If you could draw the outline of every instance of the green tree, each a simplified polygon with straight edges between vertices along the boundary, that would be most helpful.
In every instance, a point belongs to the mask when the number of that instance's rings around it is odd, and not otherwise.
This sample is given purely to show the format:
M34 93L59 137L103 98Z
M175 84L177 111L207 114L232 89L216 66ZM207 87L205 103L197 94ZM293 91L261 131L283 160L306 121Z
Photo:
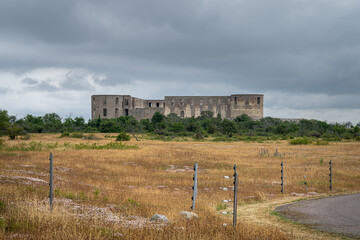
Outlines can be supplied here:
M164 115L159 112L156 112L153 116L151 120L151 121L154 125L158 124L162 122L164 118Z
M227 119L224 119L221 123L221 127L222 133L228 135L230 137L232 137L232 134L237 132L237 130L236 126L234 122Z
M169 130L172 132L177 133L184 132L185 128L185 126L181 123L173 123L172 125L171 123Z
M1 110L0 108L0 136L5 135L9 126L10 126L10 121L9 123L10 119L8 113L6 110Z
M163 121L165 117L164 115L159 112L156 112L153 116L151 120L151 122L152 124L155 129L163 129L167 126L166 125Z
M44 124L43 118L40 116L35 116L28 114L27 116L22 119L20 119L17 123L22 126L25 130L25 131L33 133L39 133L43 132Z
M203 111L200 113L200 117L198 118L203 119L213 118L214 114L212 111Z
M152 132L154 129L149 119L141 119L140 122L140 127L143 131L144 130L148 132Z
M124 131L124 129L117 123L115 119L102 119L101 121L100 128L100 132L105 133L114 133Z
M43 132L52 133L62 132L63 128L62 122L60 117L58 114L54 113L48 113L50 114L45 114L43 118L44 123Z

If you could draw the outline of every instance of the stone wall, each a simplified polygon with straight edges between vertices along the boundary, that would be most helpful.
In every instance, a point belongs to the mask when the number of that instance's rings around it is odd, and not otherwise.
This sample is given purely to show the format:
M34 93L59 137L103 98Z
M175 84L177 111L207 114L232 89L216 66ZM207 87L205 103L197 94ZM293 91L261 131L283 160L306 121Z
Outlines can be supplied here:
M222 118L232 119L239 115L246 114L255 119L259 119L263 117L263 95L259 94L236 94L229 96L166 96L164 100L145 100L127 95L93 95L91 98L92 120L100 116L100 118L115 118L121 116L133 116L138 120L145 118L151 118L156 111L166 115L174 113L181 117L198 117L204 111L213 111L215 118L219 113Z

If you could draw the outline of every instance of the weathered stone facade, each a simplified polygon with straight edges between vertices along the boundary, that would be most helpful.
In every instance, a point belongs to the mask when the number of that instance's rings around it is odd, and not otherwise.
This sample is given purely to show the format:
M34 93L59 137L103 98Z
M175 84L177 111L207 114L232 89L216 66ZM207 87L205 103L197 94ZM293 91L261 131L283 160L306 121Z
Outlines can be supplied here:
M263 117L263 94L235 94L230 96L165 96L164 100L145 100L127 95L93 95L91 98L91 105L92 119L101 118L116 118L122 116L133 116L138 120L146 118L151 118L156 111L166 115L174 113L181 117L198 117L202 111L209 111L213 112L215 117L220 114L221 118L232 119L243 114L247 114L254 119L259 119Z

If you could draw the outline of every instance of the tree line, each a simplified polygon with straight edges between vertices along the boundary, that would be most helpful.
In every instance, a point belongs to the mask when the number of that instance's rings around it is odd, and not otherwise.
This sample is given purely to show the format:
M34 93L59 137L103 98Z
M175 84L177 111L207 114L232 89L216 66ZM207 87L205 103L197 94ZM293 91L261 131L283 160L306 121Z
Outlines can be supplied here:
M149 133L158 136L191 136L197 139L201 139L205 136L214 136L226 138L232 138L238 136L258 136L287 138L302 137L323 138L336 140L349 139L360 140L360 122L353 127L352 122L340 123L328 123L325 121L303 119L298 121L286 121L270 117L266 117L255 121L245 114L237 117L233 120L223 119L219 116L215 117L211 111L203 111L199 117L181 118L174 113L165 116L157 111L151 119L142 119L138 122L133 116L123 116L112 119L103 119L99 118L87 121L82 117L77 117L73 118L69 117L62 119L57 113L49 113L42 116L34 116L29 114L22 118L18 119L14 116L9 116L7 110L0 110L0 136L7 135L13 140L19 135L23 135L29 133L56 133L73 132L94 133L98 132L105 133L116 133L125 132L135 135L141 133Z

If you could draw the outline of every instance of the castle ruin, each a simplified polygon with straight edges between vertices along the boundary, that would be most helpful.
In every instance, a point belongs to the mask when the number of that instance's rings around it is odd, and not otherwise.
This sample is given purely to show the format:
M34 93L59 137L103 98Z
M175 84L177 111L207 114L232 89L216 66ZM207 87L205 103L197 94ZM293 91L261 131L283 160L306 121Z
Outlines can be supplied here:
M165 96L164 100L145 100L127 95L95 95L91 96L91 113L92 119L100 118L107 119L116 118L122 116L133 116L138 120L147 118L151 119L155 112L159 112L166 116L171 113L176 113L180 118L189 117L198 117L204 111L213 111L215 118L219 113L222 119L233 119L245 113L253 119L259 119L263 117L263 94L234 94L230 96Z

